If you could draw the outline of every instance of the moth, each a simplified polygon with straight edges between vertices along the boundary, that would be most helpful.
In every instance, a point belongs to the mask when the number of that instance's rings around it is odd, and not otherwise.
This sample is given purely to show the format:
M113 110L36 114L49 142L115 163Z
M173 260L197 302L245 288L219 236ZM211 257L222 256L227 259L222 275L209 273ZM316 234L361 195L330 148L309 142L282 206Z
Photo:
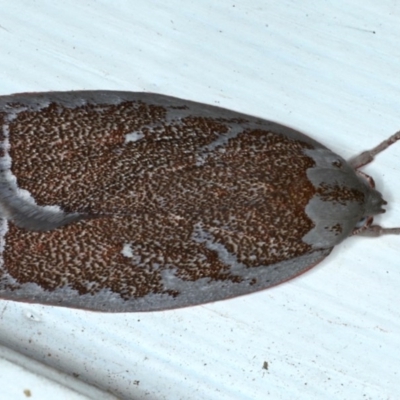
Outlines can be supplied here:
M14 300L110 312L153 311L206 303L254 292L286 281L306 271L328 256L333 247L349 236L360 232L399 234L400 228L386 229L372 225L373 216L382 212L386 203L374 186L373 180L358 169L400 138L399 132L375 148L348 162L308 136L277 123L212 106L157 94L107 91L78 91L20 94L0 97L1 136L0 141L0 195L1 239L0 298Z

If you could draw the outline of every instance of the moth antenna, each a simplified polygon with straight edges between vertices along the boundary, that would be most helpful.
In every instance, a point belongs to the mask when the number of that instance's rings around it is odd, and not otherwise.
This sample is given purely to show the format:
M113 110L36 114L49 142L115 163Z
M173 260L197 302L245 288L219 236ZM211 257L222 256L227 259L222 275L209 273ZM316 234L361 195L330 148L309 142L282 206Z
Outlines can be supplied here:
M398 235L400 234L400 228L386 228L382 227L379 225L372 225L367 228L361 231L360 231L359 235L361 236L376 237L389 234Z
M390 137L379 144L375 147L369 150L363 152L357 156L353 157L348 161L351 166L355 169L361 168L361 167L370 163L374 160L375 156L386 149L400 139L400 130Z

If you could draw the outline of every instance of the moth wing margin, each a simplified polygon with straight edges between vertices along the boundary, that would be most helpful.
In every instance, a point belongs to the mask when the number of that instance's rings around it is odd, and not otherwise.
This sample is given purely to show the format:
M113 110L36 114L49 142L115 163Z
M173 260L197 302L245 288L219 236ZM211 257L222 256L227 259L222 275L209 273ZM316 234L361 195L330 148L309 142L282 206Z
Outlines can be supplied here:
M180 293L174 297L170 295L153 293L140 298L124 300L120 295L109 290L102 290L93 295L89 294L80 295L77 291L67 286L51 291L46 291L36 284L32 283L24 283L17 289L12 290L4 288L3 283L7 279L5 271L0 268L1 273L0 280L0 298L9 300L58 306L102 312L144 312L174 309L214 302L252 293L266 289L287 281L307 271L320 262L331 253L332 248L315 251L290 260L284 261L271 266L262 266L245 270L246 275L241 283L235 283L225 280L219 280L213 281L208 278L202 278L196 281L185 281L177 279L174 283L174 288L180 288Z

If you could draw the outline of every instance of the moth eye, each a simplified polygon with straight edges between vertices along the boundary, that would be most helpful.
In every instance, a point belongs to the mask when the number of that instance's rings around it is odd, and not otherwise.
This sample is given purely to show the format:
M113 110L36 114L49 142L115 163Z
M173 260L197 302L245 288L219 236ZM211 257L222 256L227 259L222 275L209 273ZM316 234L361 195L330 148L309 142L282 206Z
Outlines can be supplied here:
M370 217L364 217L358 221L355 227L355 229L359 229L363 227L367 224Z
M370 176L361 171L357 170L357 174L363 178L369 185L372 189L375 189L375 183L374 179Z
M353 230L352 235L355 235L360 233L361 232L368 230L368 228L372 225L373 221L373 217L372 216L368 216L360 219Z
M371 188L375 188L375 182L373 178L369 176L368 175L369 180L368 178L369 185L370 183Z

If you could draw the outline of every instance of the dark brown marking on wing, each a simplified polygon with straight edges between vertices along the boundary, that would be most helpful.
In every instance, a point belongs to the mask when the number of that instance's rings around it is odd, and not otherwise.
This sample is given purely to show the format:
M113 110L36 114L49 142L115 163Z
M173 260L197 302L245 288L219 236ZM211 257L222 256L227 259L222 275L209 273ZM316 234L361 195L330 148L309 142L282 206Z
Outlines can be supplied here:
M302 151L313 146L263 129L239 129L243 119L217 119L195 116L169 119L170 108L139 102L127 101L116 105L92 105L70 108L53 103L39 111L23 111L9 123L12 169L20 187L29 191L39 205L57 205L67 212L85 212L102 217L72 224L50 232L29 232L9 224L3 256L7 271L18 284L35 282L48 292L67 285L83 294L110 289L125 299L138 298L151 293L167 293L175 297L178 293L166 290L163 281L166 273L190 281L206 278L239 283L242 279L211 245L219 245L247 268L270 265L311 252L311 247L300 239L314 226L303 210L316 191L305 173L315 162ZM126 140L133 132L137 140Z

